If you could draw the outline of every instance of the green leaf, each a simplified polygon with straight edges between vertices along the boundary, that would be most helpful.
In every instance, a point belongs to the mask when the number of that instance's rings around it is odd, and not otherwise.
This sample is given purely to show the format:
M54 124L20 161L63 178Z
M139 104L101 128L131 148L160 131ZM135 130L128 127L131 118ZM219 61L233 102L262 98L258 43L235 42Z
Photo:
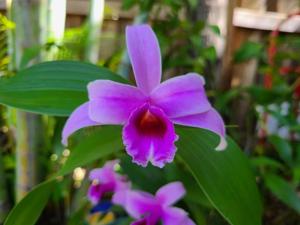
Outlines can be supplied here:
M122 3L122 9L127 10L131 9L136 3L137 5L137 0L123 0Z
M287 205L295 210L299 213L300 213L300 199L297 193L292 187L290 184L280 177L276 175L272 174L269 174L265 176L265 183L266 185L271 191L275 196Z
M277 102L280 102L289 97L289 95L291 92L290 88L285 86L279 87L275 87L272 89L265 89L264 87L254 86L250 86L252 87L247 87L245 90L249 93L251 97L256 104L266 105Z
M68 159L64 165L58 173L58 176L62 176L67 174L73 171L77 167L84 166L100 158L116 152L122 149L123 147L121 131L121 127L117 126L104 126L89 136L85 138L72 150L70 155Z
M106 79L121 82L125 82L122 78L106 69L90 64L72 61L53 61L36 65L20 72L16 76L9 78L0 78L0 103L10 106L33 112L61 116L67 116L78 106L86 101L87 101L87 94L86 85L91 81L98 79Z
M197 7L198 1L196 0L188 0L188 2L192 9L195 9Z
M15 23L7 18L7 17L0 13L0 31L4 31L12 29L16 28L15 27Z
M51 180L40 184L37 186L22 199L21 202L14 207L8 216L4 224L5 225L34 225L38 219L44 208L49 198L56 183L56 180Z
M221 36L221 33L220 28L216 25L210 25L208 26L212 32L219 36Z
M174 163L170 164L168 164L165 168L166 172L166 176L168 177L169 182L180 180L183 183L186 190L186 194L184 198L188 203L195 204L199 204L207 208L212 208L212 206L210 202L207 198L205 194L203 192L199 187L200 186L195 185L195 179L189 171L181 165L180 166L180 167Z
M43 46L37 45L38 46L34 46L30 48L27 48L25 49L21 59L20 66L21 70L22 69L26 68L31 61L31 60L35 59L39 55L43 48Z
M275 135L271 136L269 138L270 143L274 146L275 149L278 153L281 159L287 163L287 164L291 166L293 161L292 157L293 151L292 153L292 148L288 142L280 137Z
M276 169L284 169L283 165L275 160L267 157L261 156L260 157L256 157L252 159L251 158L251 163L253 166L260 167L260 166L273 168Z
M163 170L160 169L151 165L149 165L145 168L144 168L133 163L131 158L127 156L123 157L122 156L121 165L121 166L126 175L130 178L131 181L141 189L148 192L154 193L162 186L167 183L167 181L164 175ZM148 181L151 180L151 182Z
M74 213L73 214L69 216L67 225L83 225L84 223L84 219L87 213L87 209L86 205L83 205L83 206L79 208L79 210Z
M257 58L261 56L263 48L263 44L259 43L248 41L249 42L245 42L235 54L234 57L234 61L238 63L240 63L249 60L253 58Z
M127 175L134 185L137 185L139 189L149 192L154 194L159 188L166 184L170 182L177 181L182 181L187 191L186 195L184 199L189 202L200 204L203 206L211 208L212 207L210 203L202 191L199 187L194 185L195 183L195 179L186 168L178 167L175 162L167 165L162 169L153 166L149 164L146 168L134 164L129 156L123 156L121 162L121 166L123 171ZM151 180L151 182L148 181Z
M224 218L232 225L261 225L262 208L255 180L250 168L249 161L238 147L232 140L228 138L228 146L226 150L221 152L215 151L214 148L218 145L219 139L215 134L202 129L178 127L177 132L180 138L177 144L178 148L178 154L183 160L194 176L197 182L207 197Z
M278 126L286 126L290 127L292 125L297 123L296 119L295 121L291 121L291 117L290 119L289 115L284 115L277 109L270 109L270 107L267 107L266 106L265 111L271 115L276 118L276 119L279 123L280 125Z
M211 46L212 47L208 47L202 50L203 57L208 60L213 61L215 61L217 58L217 53L215 47Z

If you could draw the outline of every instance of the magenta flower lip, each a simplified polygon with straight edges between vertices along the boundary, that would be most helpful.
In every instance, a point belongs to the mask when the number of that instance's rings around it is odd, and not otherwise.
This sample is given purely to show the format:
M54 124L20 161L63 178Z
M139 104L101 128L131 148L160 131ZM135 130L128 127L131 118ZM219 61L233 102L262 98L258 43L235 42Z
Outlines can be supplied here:
M126 28L126 42L134 73L137 87L108 80L97 80L89 83L88 87L89 101L78 107L70 116L63 130L62 139L63 143L67 145L67 138L78 129L89 126L102 125L123 125L123 140L127 153L133 158L133 162L146 167L149 161L155 166L162 167L173 160L175 155L176 149L175 143L178 139L174 126L176 124L207 129L219 135L221 140L219 146L215 150L222 150L226 148L225 131L224 123L221 117L216 110L212 107L207 98L204 87L205 84L204 79L201 75L194 73L190 73L172 78L161 83L161 58L159 46L157 39L150 26L146 25L135 25Z

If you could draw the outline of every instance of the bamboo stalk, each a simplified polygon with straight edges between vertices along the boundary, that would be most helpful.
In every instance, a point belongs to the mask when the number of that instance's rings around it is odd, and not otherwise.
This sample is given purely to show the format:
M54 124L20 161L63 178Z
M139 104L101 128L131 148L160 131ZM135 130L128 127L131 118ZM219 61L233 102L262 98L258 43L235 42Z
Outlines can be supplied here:
M88 30L88 35L86 44L85 49L85 60L86 60L93 63L97 63L99 59L99 55L101 31L102 26L104 18L104 14L105 2L104 0L90 0L90 4L89 17L87 26Z
M40 174L38 170L39 166L39 153L43 147L43 133L44 127L43 122L41 116L26 112L18 111L17 114L17 125L16 136L17 140L16 153L16 198L18 202L21 199L39 182Z
M47 4L45 4L46 9L42 9L42 13L43 13L40 18L41 20L45 20L45 15L42 15L46 13L47 17L46 15L47 20L45 24L46 28L45 33L46 39L49 40L54 41L56 45L58 45L62 44L65 29L66 11L66 7L67 3L66 0L47 0ZM47 60L51 60L55 59L58 52L58 48L51 48L51 50L50 51L46 53L45 59Z
M16 182L15 186L16 196L16 201L20 201L26 194L30 190L37 184L39 179L38 166L38 152L42 149L44 136L43 134L44 126L41 115L39 115L18 111L16 118L17 123L16 128ZM39 45L40 41L39 11L40 4L44 1L34 0L7 0L7 5L9 13L10 19L15 22L16 28L10 36L10 52L12 55L13 63L12 61L13 69L17 71L20 67L20 63L25 50L34 46ZM40 61L37 58L35 62Z

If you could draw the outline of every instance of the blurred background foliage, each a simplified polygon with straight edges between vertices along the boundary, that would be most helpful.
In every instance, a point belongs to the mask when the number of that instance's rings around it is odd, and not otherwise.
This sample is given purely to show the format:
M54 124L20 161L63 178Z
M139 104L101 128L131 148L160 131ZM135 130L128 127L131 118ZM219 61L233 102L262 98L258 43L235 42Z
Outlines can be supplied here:
M233 54L233 64L240 65L256 59L258 66L253 84L234 86L225 90L218 85L221 59L214 45L207 41L207 31L220 38L224 38L218 26L208 23L201 9L203 2L194 0L179 1L175 0L123 0L122 5L123 12L134 9L138 12L132 23L150 23L158 37L161 48L164 74L163 79L193 71L205 75L207 92L214 105L222 114L226 121L228 133L238 142L247 155L255 173L264 206L264 224L273 225L293 225L300 224L300 198L299 194L300 176L300 104L300 64L300 39L298 34L281 34L266 35L259 41L246 40ZM47 35L43 40L20 51L13 43L13 36L18 27L18 23L13 16L0 15L0 77L14 76L15 72L40 61L67 59L91 62L104 66L127 78L132 74L124 43L124 31L90 34L93 29L101 30L103 17L98 19L97 24L92 23L93 14L91 8L85 22L76 27L67 27L61 37L55 39ZM108 159L114 158L114 154L110 154L85 168L79 167L57 184L48 204L37 224L65 224L69 225L84 224L128 224L129 220L118 207L111 208L103 203L93 208L85 197L88 184L86 176L89 169L101 165ZM188 210L197 224L209 224L219 225L228 224L213 207L203 193L195 192L192 185L187 184L193 179L181 161L166 167L162 172L151 166L142 171L132 164L127 156L123 156L121 163L121 172L127 174L136 186L146 191L154 192L164 183L178 179L183 180L189 192L181 206ZM17 126L18 114L16 109L0 106L0 195L0 223L2 223L8 212L19 199L18 194L24 187L17 185L18 169L25 167L16 160L17 148L16 136L20 127ZM39 166L34 169L40 171L37 180L31 184L23 184L31 187L56 173L62 167L71 153L61 145L60 136L65 118L49 116L42 116L40 120L43 126L43 146L38 149ZM96 129L92 128L80 132L72 139L71 148ZM101 12L98 8L98 14L110 15L114 19L114 10L107 7ZM100 56L90 57L94 44L100 46ZM15 66L13 50L21 52L19 65ZM108 55L101 54L103 48L110 50ZM90 35L96 37L92 42ZM242 107L243 116L239 116Z

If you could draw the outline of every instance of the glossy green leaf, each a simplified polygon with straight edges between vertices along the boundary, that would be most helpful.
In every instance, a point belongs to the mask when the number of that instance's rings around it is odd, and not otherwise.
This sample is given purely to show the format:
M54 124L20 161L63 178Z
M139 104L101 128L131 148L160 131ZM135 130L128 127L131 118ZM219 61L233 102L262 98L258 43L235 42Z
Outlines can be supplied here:
M215 34L219 36L221 36L221 31L218 25L209 25L208 28Z
M202 50L202 54L204 58L208 60L215 61L217 58L217 54L216 50L214 46L212 46L210 47L205 48Z
M262 208L255 180L250 168L249 162L245 156L235 143L230 139L228 139L228 147L225 151L219 152L214 150L218 143L219 139L215 134L201 129L180 127L176 130L180 137L177 144L178 148L178 154L183 160L194 176L197 182L207 197L224 218L232 225L261 225Z
M262 55L263 45L260 43L248 41L249 42L245 42L235 54L234 57L234 61L238 63L243 62L249 60L253 58L258 58Z
M269 174L265 176L265 181L266 185L271 191L275 196L287 205L292 208L299 213L300 213L300 198L296 191L290 184L280 177L276 175L272 174Z
M212 208L212 206L210 202L205 195L202 190L198 185L195 185L196 182L194 177L192 175L188 169L181 164L177 163L173 163L166 165L164 169L165 171L165 176L167 177L168 181L168 182L177 181L181 181L183 184L186 190L186 194L184 198L184 199L187 203L200 205L205 207L208 208Z
M211 208L211 204L210 203L202 191L195 183L195 179L186 168L178 167L176 163L168 164L162 169L155 167L150 164L145 168L141 167L136 164L132 163L132 159L127 155L121 158L121 167L124 172L135 185L140 189L154 194L159 188L166 184L170 182L177 181L181 181L184 185L187 192L184 198L187 202L197 203L203 206ZM151 182L148 181L151 180Z
M51 194L53 189L56 182L55 180L51 180L43 183L37 186L21 200L21 202L16 205L12 210L8 216L4 224L5 225L34 225L38 219L44 208Z
M266 157L262 156L258 156L260 157L256 157L252 159L251 160L251 164L256 167L268 167L274 169L284 169L284 166L280 163L278 161L274 160L271 158Z
M165 176L164 171L159 168L153 166L149 164L146 168L141 167L136 164L132 163L132 159L128 156L123 156L121 162L121 166L125 174L128 175L129 179L136 185L141 189L148 192L154 193L162 186L167 183L167 180ZM151 182L148 181L151 180Z
M124 10L128 10L132 8L136 3L137 5L137 0L123 0L122 3L122 7Z
M269 138L270 143L274 146L275 149L278 153L281 159L287 163L288 165L292 165L292 155L293 153L292 148L288 141L287 141L280 137L275 135L271 136Z
M288 86L284 85L280 86L282 87L275 87L272 89L265 89L264 87L256 86L252 86L245 88L245 91L250 95L252 100L257 104L264 105L268 105L272 103L280 102L284 101L284 99L288 98L291 92L291 90Z
M121 127L117 126L104 126L89 136L85 138L73 149L71 149L71 153L68 159L62 168L58 173L59 177L65 175L73 171L77 167L84 166L100 158L108 155L117 152L123 148L122 138L121 131Z
M21 59L20 66L21 70L22 69L26 68L32 60L37 58L40 54L42 50L43 46L37 45L30 48L27 48L25 49Z
M197 7L198 1L196 0L188 0L189 3L191 8L194 9Z
M67 225L82 225L84 224L84 220L87 213L87 209L86 205L83 205L83 206L79 208L79 210L74 213L70 216L69 217Z
M16 76L9 78L0 78L0 103L6 105L33 112L61 116L67 116L78 106L86 101L87 101L87 94L86 85L91 81L98 79L106 79L121 82L125 82L122 78L106 69L90 64L80 62L68 61L53 61L36 65L20 72Z

